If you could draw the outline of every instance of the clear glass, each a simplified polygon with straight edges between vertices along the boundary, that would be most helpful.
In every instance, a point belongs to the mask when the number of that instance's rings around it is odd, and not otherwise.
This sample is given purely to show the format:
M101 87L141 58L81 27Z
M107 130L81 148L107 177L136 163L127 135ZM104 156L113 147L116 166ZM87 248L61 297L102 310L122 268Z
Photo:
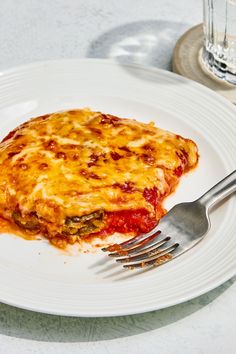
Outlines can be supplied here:
M236 85L236 0L203 0L204 16L204 37L203 60L208 69L214 73L218 77Z

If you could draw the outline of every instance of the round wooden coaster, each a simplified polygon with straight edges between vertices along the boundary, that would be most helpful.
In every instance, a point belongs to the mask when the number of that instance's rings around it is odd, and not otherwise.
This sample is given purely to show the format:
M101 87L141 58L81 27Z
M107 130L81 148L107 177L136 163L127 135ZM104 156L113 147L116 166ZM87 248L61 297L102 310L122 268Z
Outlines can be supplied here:
M202 60L203 32L202 24L201 24L194 27L189 30L180 38L176 44L173 55L172 64L172 68L174 72L193 80L198 82L212 89L222 95L228 99L233 103L236 104L236 86L220 79L214 76L205 66Z

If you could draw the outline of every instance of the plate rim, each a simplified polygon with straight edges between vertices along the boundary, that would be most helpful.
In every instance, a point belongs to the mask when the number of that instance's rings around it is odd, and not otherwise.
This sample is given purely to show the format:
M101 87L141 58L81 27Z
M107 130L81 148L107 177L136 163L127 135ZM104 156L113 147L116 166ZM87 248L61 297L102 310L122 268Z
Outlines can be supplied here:
M147 65L136 63L122 63L110 58L100 58L82 57L78 58L72 57L74 58L62 58L56 59L38 60L24 64L14 66L1 70L0 71L0 80L7 75L21 70L33 68L41 65L41 66L60 63L78 62L79 63L94 62L102 64L106 64L134 69L134 68L154 72L159 72L171 77L174 76L180 81L186 82L210 93L217 96L221 101L231 106L236 107L231 101L226 98L215 91L204 85L191 79L169 70L164 69L156 67L152 65Z
M63 310L45 310L45 308L37 306L37 308L25 305L19 305L17 302L4 300L0 299L0 302L7 305L12 306L16 308L38 313L50 315L69 317L93 318L118 317L143 314L150 312L157 311L178 305L182 304L195 299L219 287L231 279L236 275L236 269L235 269L224 278L219 280L218 282L216 281L213 286L209 286L207 289L196 291L194 295L188 296L183 297L174 302L170 300L165 303L165 305L154 306L149 306L145 305L145 309L135 310L135 312L131 310L129 311L125 311L105 312L107 313L97 311L96 313L94 310L93 314L79 311L67 312Z

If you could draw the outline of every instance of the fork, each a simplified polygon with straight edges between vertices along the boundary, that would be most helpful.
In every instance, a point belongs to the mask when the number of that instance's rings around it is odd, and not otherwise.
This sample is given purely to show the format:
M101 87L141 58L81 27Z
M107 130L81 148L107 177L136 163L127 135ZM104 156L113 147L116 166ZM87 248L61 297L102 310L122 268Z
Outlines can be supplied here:
M133 269L160 265L169 261L179 256L193 247L202 240L210 228L209 210L215 205L232 193L236 191L236 170L235 170L195 201L182 203L176 205L162 218L157 226L149 232L132 238L119 244L114 244L104 248L101 250L110 252L108 255L115 258L117 262L123 263L124 268Z

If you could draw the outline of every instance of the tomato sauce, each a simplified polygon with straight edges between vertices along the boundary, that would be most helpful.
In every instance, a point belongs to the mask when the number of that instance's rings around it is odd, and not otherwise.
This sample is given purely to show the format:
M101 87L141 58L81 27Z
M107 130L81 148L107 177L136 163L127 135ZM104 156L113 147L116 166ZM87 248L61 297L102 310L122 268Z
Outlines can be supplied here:
M152 217L148 211L143 208L133 210L124 210L113 212L108 212L106 215L106 227L96 234L103 236L110 235L116 232L127 234L125 233L132 233L136 234L145 233L149 231L154 228L157 223L156 218Z
M143 195L147 202L151 204L156 209L158 204L159 198L158 191L156 187L152 187L154 188L145 188L143 194Z

